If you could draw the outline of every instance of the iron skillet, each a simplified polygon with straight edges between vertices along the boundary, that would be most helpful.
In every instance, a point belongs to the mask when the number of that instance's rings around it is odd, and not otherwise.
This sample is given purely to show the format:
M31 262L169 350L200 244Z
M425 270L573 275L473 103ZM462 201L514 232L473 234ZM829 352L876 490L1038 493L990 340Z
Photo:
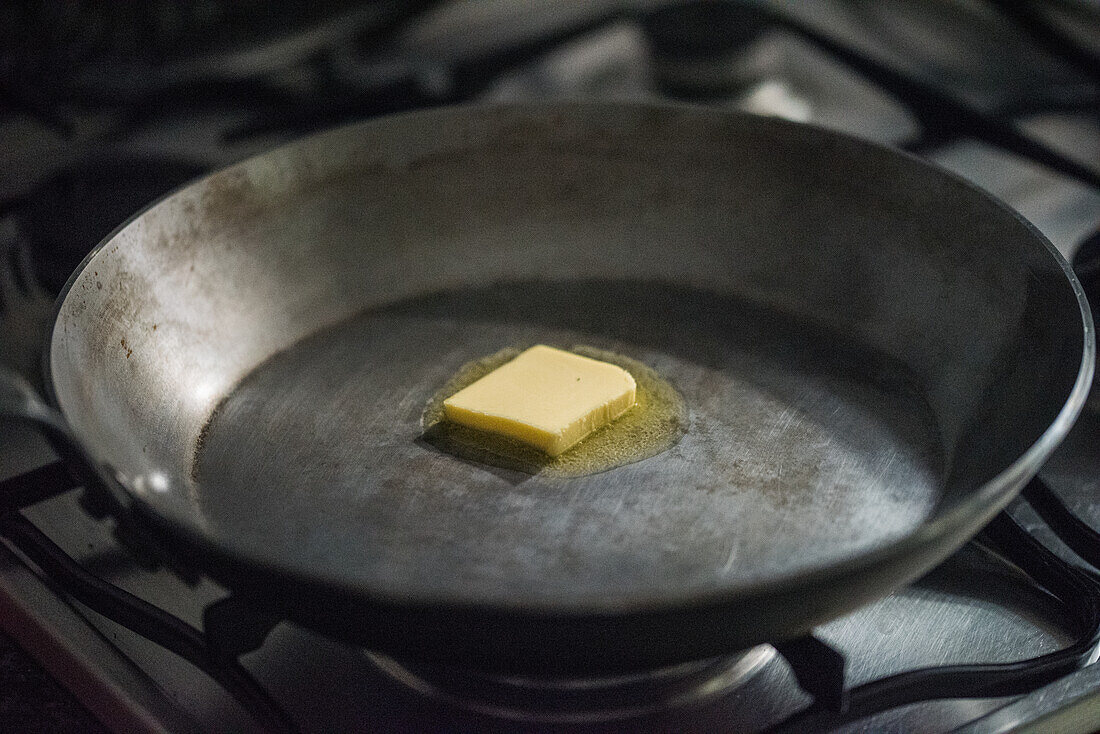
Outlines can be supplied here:
M1088 306L1066 262L1035 229L990 196L913 158L811 127L695 108L585 104L447 109L393 117L330 131L223 170L171 195L126 223L84 261L61 297L46 364L57 415L25 393L6 407L70 435L116 497L118 511L231 588L295 622L404 658L507 671L612 672L700 659L798 635L918 577L971 537L1016 494L1068 431L1088 390L1095 347ZM674 448L645 461L573 480L531 476L456 459L422 441L421 411L432 393L469 359L537 343L599 346L645 362L679 388L691 413L687 433Z

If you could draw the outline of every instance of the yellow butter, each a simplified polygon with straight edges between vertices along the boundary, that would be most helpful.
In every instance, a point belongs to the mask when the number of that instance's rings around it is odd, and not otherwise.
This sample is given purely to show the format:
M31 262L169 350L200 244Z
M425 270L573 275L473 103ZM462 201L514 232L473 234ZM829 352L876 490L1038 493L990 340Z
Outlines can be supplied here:
M630 373L618 366L538 344L443 401L444 416L449 421L513 438L533 446L553 457L561 454L597 429L619 417L635 404L636 384Z

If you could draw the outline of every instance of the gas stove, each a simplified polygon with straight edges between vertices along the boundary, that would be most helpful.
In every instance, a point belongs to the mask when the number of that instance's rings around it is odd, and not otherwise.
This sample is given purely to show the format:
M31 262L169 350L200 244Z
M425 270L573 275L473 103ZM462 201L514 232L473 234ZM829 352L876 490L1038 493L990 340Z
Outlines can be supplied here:
M537 5L507 0L462 0L444 3L182 3L122 9L79 2L48 11L3 9L0 24L13 34L0 49L0 320L0 359L34 379L54 294L85 253L131 213L189 179L301 135L354 119L442 104L583 98L687 102L786 117L902 148L968 178L1023 213L1073 262L1096 303L1100 292L1100 4L1086 0L1015 4L998 0L754 2L559 2ZM0 628L74 697L68 727L125 731L261 731L291 722L303 731L965 731L1093 731L1100 727L1100 666L1092 665L1099 612L1072 566L1100 563L1100 408L1097 389L1072 433L1020 500L985 533L919 582L820 629L806 642L759 647L730 657L616 678L493 677L453 668L417 668L280 622L227 679L225 660L199 666L151 640L171 614L183 637L204 627L204 613L228 593L207 579L185 578L141 554L106 521L93 519L75 491L31 504L8 522L0 548ZM0 426L0 479L37 469L46 482L54 456L38 437L17 427ZM116 586L146 602L161 626L119 625ZM0 693L0 728L30 728L30 705L11 706Z

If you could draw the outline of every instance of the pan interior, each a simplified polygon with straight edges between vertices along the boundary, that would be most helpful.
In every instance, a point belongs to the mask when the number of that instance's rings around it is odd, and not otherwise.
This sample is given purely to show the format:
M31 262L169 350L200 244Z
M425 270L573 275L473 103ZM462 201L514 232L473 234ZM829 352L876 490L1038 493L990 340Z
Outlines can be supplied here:
M198 503L218 534L266 545L271 554L315 567L334 567L374 588L421 596L597 605L603 598L643 600L657 584L665 591L684 592L764 579L878 546L918 525L930 514L939 496L943 470L939 436L922 396L900 365L779 313L702 290L648 282L614 281L509 282L412 298L371 310L311 335L259 365L222 401L203 432L194 464ZM596 475L565 479L535 476L460 460L420 439L424 401L461 365L498 349L535 343L590 344L638 359L656 370L681 390L690 410L689 429L679 444L663 454Z

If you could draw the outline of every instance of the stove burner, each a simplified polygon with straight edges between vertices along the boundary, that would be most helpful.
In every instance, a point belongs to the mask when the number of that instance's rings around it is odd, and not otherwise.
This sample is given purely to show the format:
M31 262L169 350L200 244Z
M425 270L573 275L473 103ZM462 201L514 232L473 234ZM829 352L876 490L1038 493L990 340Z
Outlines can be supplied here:
M739 61L740 55L766 31L773 26L768 13L749 5L696 1L663 7L643 17L641 21L652 46L655 76L663 92L674 97L703 100L722 97L743 91L755 81L751 70Z
M270 74L316 58L333 47L389 28L422 9L424 2L380 2L360 7L352 0L322 0L310 3L282 0L273 2L209 0L185 0L169 4L119 4L93 0L14 10L0 9L0 41L0 69L5 71L0 88L18 100L34 99L50 107L77 99L88 104L105 104L142 99L176 90L200 91L201 86L229 83ZM184 101L195 102L192 96L184 95Z
M701 702L742 685L776 655L775 649L768 645L762 645L736 655L689 663L635 674L590 678L548 678L495 676L451 667L404 664L380 654L366 652L367 657L380 671L408 688L432 699L476 713L531 724L588 724L621 720L658 713Z

